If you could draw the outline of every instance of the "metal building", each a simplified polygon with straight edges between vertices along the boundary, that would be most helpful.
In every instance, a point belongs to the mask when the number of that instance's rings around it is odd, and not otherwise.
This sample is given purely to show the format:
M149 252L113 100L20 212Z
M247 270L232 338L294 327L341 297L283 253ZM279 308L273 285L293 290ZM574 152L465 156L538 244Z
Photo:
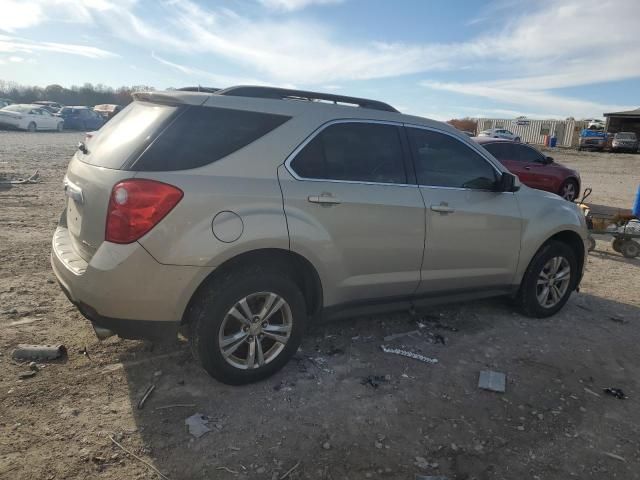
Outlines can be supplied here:
M587 122L572 120L543 120L521 119L478 119L477 128L477 133L487 129L498 128L504 128L519 136L523 143L538 144L542 145L546 135L555 135L557 139L557 146L570 147L574 147L578 145L578 140L581 130L587 127Z
M640 137L640 108L633 110L620 112L604 113L606 120L606 131L610 133L625 132L634 132Z

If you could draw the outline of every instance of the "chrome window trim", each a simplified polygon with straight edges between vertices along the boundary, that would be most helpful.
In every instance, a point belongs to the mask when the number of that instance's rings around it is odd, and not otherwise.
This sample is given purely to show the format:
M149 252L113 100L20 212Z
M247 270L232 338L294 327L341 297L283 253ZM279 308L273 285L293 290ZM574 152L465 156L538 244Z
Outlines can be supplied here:
M417 178L415 184L374 182L345 180L308 178L299 176L291 166L291 163L300 151L325 129L334 124L347 123L366 123L383 124L401 127L417 128L447 135L457 140L461 143L477 153L491 165L496 172L501 175L503 172L488 158L484 152L479 149L479 145L471 145L467 144L449 132L435 128L416 124L383 120L363 119L356 118L352 119L337 119L326 122L318 127L301 143L288 155L284 163L285 168L292 177L299 181L320 182L352 184L365 185L398 186L396 187L432 188L463 191L480 191L498 193L509 193L514 194L514 192L496 192L492 190L467 188L463 187L449 187L433 185L425 185L418 183ZM411 158L411 162L415 161Z

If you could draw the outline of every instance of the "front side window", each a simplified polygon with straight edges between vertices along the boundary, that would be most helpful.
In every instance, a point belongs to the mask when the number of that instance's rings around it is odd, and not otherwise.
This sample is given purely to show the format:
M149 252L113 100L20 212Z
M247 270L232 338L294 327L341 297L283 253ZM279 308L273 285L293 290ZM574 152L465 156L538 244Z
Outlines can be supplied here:
M544 157L541 153L534 149L530 147L522 145L513 145L518 149L520 160L524 162L544 162Z
M487 190L493 189L498 178L498 174L493 166L473 149L451 136L434 131L415 128L407 128L416 168L417 179L420 185L442 187L463 188Z
M393 125L359 122L347 123L332 124L323 130L299 152L291 164L291 168L301 177L309 179L317 179L381 183L403 184L407 182L403 161L403 154L399 127Z

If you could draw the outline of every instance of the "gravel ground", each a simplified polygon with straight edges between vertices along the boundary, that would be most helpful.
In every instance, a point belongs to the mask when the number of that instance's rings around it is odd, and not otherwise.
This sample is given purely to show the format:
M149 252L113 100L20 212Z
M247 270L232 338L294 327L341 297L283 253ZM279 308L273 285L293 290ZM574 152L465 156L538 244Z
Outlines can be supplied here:
M115 444L112 439L171 479L213 479L413 479L415 474L444 475L451 479L640 479L640 358L637 347L640 341L640 260L625 260L602 239L591 255L580 293L573 296L562 313L543 321L521 317L502 298L443 307L411 315L404 313L312 326L296 359L269 380L242 388L218 384L194 365L184 340L166 346L114 338L98 343L90 327L59 290L49 266L50 239L63 206L62 183L66 165L81 134L0 132L0 177L21 177L39 169L43 182L0 190L0 478L22 479L131 478L161 478ZM629 208L636 188L640 156L555 151L556 160L581 170L584 186L594 186L593 202ZM29 368L11 361L11 352L18 343L65 343L69 358L44 364L33 378L18 380L18 374ZM478 372L486 368L507 374L507 393L500 394L477 389ZM196 412L208 416L211 431L196 441L185 431L185 419ZM381 343L409 349L440 360L434 365L381 352ZM621 387L629 397L622 401L602 392L605 387ZM150 384L157 386L142 410L135 407L145 390ZM384 336L414 330L419 332L385 343Z

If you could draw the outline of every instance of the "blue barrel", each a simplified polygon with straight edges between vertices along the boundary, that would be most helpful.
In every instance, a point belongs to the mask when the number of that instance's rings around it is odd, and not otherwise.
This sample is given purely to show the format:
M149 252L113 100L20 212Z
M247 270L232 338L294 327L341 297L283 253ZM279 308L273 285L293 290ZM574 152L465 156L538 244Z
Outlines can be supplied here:
M636 218L640 218L640 186L639 184L637 193L632 212L633 214Z
M556 147L557 143L557 138L555 135L550 138L549 146L552 148Z

